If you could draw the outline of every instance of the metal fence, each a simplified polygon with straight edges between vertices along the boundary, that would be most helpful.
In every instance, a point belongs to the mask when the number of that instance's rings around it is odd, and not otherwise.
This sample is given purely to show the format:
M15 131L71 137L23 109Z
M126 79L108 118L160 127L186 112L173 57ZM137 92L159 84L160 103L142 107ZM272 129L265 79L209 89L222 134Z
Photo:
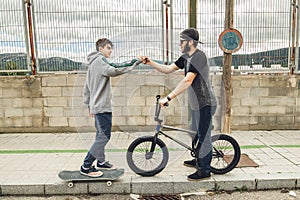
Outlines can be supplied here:
M35 51L35 59L39 72L56 71L72 71L85 70L83 63L88 52L93 51L96 40L102 37L108 37L114 42L113 62L121 62L129 60L138 55L147 55L156 60L163 62L172 62L180 55L179 46L179 32L188 27L188 0L141 0L137 1L127 0L112 1L108 0L31 0L31 9L32 21L28 20L28 13L25 0L1 0L0 9L0 17L1 21L0 30L0 72L11 72L9 70L20 70L31 71L32 62L30 58L32 47ZM249 1L235 0L234 26L243 34L243 46L233 57L233 69L243 71L283 69L288 69L288 62L290 42L291 16L291 2L286 0L253 0ZM218 37L224 29L225 9L225 1L219 0L198 0L197 19L197 28L200 34L200 38L205 44L201 46L208 55L212 69L221 69L223 53L218 45ZM30 44L29 25L31 21L33 26L33 44Z

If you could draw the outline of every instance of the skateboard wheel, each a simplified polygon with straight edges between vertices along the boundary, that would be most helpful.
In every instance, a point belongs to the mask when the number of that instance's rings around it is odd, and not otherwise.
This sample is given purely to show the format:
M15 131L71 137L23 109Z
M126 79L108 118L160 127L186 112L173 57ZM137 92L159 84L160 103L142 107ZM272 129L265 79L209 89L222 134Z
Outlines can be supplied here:
M106 185L107 183L107 186L111 186L112 185L112 181L107 181Z
M68 185L69 188L71 188L75 185L74 184L73 182L69 182Z

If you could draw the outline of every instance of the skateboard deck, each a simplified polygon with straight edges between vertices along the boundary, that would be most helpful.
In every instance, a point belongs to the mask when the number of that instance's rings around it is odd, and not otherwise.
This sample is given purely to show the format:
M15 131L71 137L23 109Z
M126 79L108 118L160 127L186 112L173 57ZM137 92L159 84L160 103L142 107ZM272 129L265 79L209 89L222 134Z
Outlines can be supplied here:
M109 187L112 183L110 182L117 179L124 174L124 169L102 169L99 171L103 172L103 175L100 177L91 177L84 175L80 174L80 171L67 171L67 170L59 172L58 177L59 175L59 178L67 182L69 182L69 187L71 187L73 186L73 182L88 181L107 181L107 185L109 185Z

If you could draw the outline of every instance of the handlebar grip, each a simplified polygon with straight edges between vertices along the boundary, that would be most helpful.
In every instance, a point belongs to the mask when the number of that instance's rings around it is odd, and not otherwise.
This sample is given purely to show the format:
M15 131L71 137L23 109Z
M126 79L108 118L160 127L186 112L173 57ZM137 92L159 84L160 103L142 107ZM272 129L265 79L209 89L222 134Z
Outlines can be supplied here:
M167 101L164 105L163 103L163 106L168 107L169 105L169 103Z

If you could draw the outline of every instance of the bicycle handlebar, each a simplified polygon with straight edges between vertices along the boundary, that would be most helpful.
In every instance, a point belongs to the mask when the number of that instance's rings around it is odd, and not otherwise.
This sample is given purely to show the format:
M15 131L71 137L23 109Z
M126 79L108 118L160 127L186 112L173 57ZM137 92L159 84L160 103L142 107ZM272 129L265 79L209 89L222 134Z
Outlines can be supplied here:
M155 115L154 120L157 121L161 123L163 120L161 119L159 119L160 112L161 110L161 106L159 102L159 101L161 97L162 96L158 95L156 97L156 104ZM167 102L163 105L165 106L169 106L168 102Z

